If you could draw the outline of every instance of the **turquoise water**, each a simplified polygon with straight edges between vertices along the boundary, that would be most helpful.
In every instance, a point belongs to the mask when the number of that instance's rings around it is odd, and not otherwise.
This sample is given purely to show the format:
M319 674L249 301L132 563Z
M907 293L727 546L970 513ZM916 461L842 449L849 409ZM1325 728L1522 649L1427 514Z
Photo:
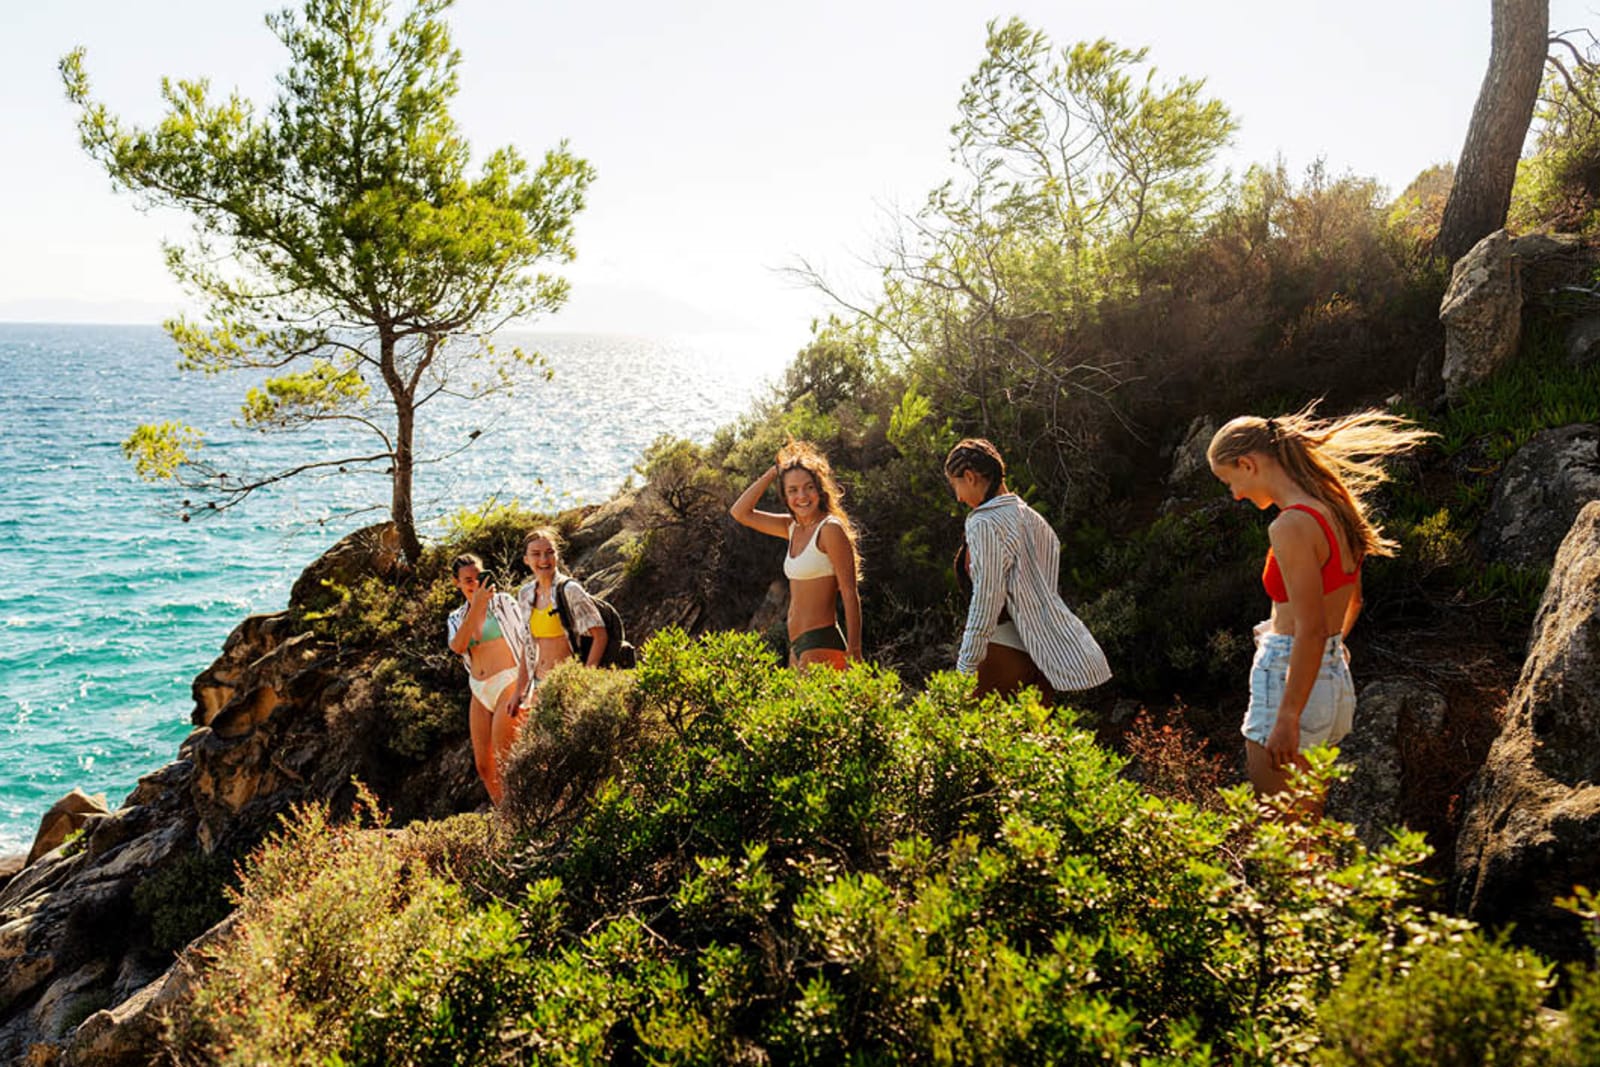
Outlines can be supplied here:
M169 761L190 729L191 681L214 659L229 631L249 612L277 610L303 567L344 533L383 517L364 506L389 499L383 476L293 480L218 516L181 524L172 490L140 482L118 447L136 423L178 419L212 431L207 450L231 464L267 465L336 453L348 439L252 434L227 427L243 392L238 382L178 374L172 345L158 328L0 324L0 827L0 854L26 850L43 810L74 785L118 804L140 776ZM528 335L515 339L546 354L557 376L514 399L442 406L430 412L425 445L447 450L481 430L474 446L447 462L418 470L418 519L480 504L491 496L548 509L605 499L624 481L645 445L663 431L701 440L745 409L788 354L779 347L584 335Z

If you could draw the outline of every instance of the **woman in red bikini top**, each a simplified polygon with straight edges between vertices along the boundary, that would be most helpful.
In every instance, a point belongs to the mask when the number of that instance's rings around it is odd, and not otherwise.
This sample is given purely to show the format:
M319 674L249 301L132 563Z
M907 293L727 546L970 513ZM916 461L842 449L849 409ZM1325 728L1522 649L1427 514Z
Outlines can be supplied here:
M1244 727L1250 776L1258 795L1281 791L1292 767L1307 765L1301 752L1311 745L1336 742L1347 728L1354 700L1342 642L1361 611L1360 572L1366 557L1392 555L1397 546L1369 519L1362 496L1385 478L1379 460L1410 449L1430 435L1402 418L1372 410L1328 420L1313 418L1314 404L1299 413L1267 419L1247 415L1230 421L1214 436L1207 453L1211 469L1237 499L1280 510L1268 528L1271 543L1261 581L1272 604L1270 618L1258 628L1258 655L1253 667L1251 701ZM1303 737L1302 712L1308 720Z

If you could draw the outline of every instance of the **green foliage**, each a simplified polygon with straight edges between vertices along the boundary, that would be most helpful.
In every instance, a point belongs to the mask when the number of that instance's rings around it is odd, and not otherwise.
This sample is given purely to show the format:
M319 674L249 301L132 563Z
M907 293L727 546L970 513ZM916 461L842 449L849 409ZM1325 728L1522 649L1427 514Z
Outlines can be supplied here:
M473 912L459 888L433 874L409 838L389 833L367 797L365 830L359 818L335 826L321 807L300 808L281 833L250 858L236 900L238 915L232 936L221 945L193 1002L180 1008L169 1037L178 1054L223 1064L323 1064L338 1056L345 1062L465 1063L494 1045L494 1029L478 1025L516 979L513 967L496 965L519 954L503 912L494 904ZM420 984L452 991L442 1012L438 996L412 996Z
M547 747L588 730L597 784L525 848L503 841L478 817L420 833L330 825L320 808L303 811L248 864L236 930L174 1030L175 1052L219 1062L476 1063L510 1058L558 1063L1290 1063L1348 1051L1377 989L1397 997L1375 1033L1424 1040L1395 1024L1402 1005L1424 1004L1436 1049L1464 1033L1487 1049L1533 1048L1544 965L1418 908L1420 837L1407 834L1379 853L1365 850L1347 825L1287 818L1301 791L1259 806L1244 789L1223 793L1211 812L1144 794L1063 708L970 698L970 678L941 673L916 695L885 671L784 671L752 634L719 634L696 641L670 630L655 638L635 675L568 670L535 732L552 731ZM496 866L496 850L517 872L462 891L451 879ZM635 711L660 726L620 742L615 727ZM1332 756L1319 750L1300 790L1322 788Z
M1182 78L1172 85L1157 84L1154 69L1143 70L1148 50L1122 48L1107 40L1081 42L1056 52L1045 34L1014 18L989 24L985 58L964 88L955 133L954 156L968 168L971 190L940 189L930 201L930 216L951 220L955 233L995 239L997 248L1033 274L1064 268L1066 284L1138 282L1142 260L1195 232L1218 185L1209 168L1214 155L1230 138L1236 126L1224 104L1203 97L1203 82ZM1064 259L1046 251L1064 249Z
M80 826L66 834L63 838L59 848L63 857L72 856L82 851L87 845L87 835L84 827Z
M1250 650L1244 641L1261 607L1240 594L1253 591L1267 545L1265 527L1254 513L1228 502L1165 516L1126 537L1112 538L1102 528L1082 528L1064 545L1063 560L1078 587L1101 590L1095 598L1083 601L1078 611L1125 680L1138 689L1166 692L1188 688L1194 682L1240 675L1248 665Z
M138 882L133 891L134 912L149 925L151 944L159 950L175 952L226 917L231 910L228 892L237 885L234 857L195 850L185 854Z
M368 384L354 367L339 368L329 361L316 360L309 371L281 375L267 380L262 387L248 389L241 411L244 425L254 428L294 425L299 420L334 414L348 406L360 406L371 392Z
M1505 461L1540 431L1579 423L1600 421L1600 365L1575 368L1562 358L1562 337L1554 324L1544 324L1530 331L1521 357L1487 379L1467 389L1455 404L1439 416L1424 423L1441 434L1441 446L1447 455L1464 455L1476 463L1495 464Z
M726 509L731 497L727 479L710 467L706 448L686 439L662 435L647 447L636 470L644 479L651 497L660 504L666 522L681 527L699 528Z
M155 481L169 479L203 447L203 435L189 427L170 421L137 427L121 446L124 456L134 462L137 474L142 478Z
M635 695L632 672L588 669L573 659L558 665L540 685L538 704L526 719L503 771L508 790L501 812L522 833L540 836L573 816L658 725L644 716Z
M409 558L420 554L410 503L416 413L438 394L481 396L508 389L539 360L517 348L499 349L486 338L503 323L560 307L568 286L534 268L573 258L572 225L594 171L561 144L533 168L513 147L496 149L469 175L471 152L450 115L460 61L443 20L451 0L418 0L395 18L387 5L344 0L305 0L301 8L268 16L267 23L289 54L275 99L260 112L241 96L216 97L206 81L163 81L164 117L151 128L128 125L92 97L81 48L59 64L83 147L121 187L150 205L184 210L194 225L192 245L166 247L167 265L178 281L206 305L202 322L180 318L167 323L184 369L209 373L262 368L272 375L245 395L244 425L285 430L331 421L371 435L372 446L269 473L223 471L195 454L196 432L169 423L137 430L124 446L144 477L173 477L227 505L270 483L306 470L389 470L394 484L393 515Z
M401 660L389 656L379 661L372 675L375 696L385 708L390 725L385 735L385 744L397 754L420 760L439 750L441 745L461 736L463 721L461 697L454 687L442 690L426 683L409 672Z
M1596 209L1600 202L1600 116L1596 112L1597 91L1600 87L1600 69L1595 65L1600 52L1591 35L1589 48L1582 53L1562 38L1567 50L1552 48L1552 68L1546 76L1534 116L1534 149L1520 160L1509 213L1510 222L1520 230L1550 229L1560 232L1592 232L1596 224Z
M1471 931L1458 938L1426 944L1397 958L1368 950L1358 958L1348 977L1319 1011L1324 1043L1313 1062L1330 1067L1477 1067L1484 1064L1541 1066L1550 1063L1548 1043L1537 1013L1550 985L1550 965L1528 952Z
M1496 602L1505 621L1510 625L1525 628L1531 624L1537 612L1548 584L1550 569L1546 567L1521 567L1499 563L1483 564L1473 575L1467 591L1474 598Z

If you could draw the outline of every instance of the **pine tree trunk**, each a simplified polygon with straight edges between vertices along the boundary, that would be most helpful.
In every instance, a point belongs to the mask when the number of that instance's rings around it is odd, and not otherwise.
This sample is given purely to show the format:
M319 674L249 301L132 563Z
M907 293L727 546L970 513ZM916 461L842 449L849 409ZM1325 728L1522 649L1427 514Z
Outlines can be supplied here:
M412 392L402 379L395 362L395 339L387 328L379 328L379 340L381 372L390 394L396 417L395 437L393 441L391 515L399 537L401 550L408 563L415 564L421 559L422 547L416 528L413 510L414 442L415 409Z
M391 513L398 532L402 552L409 563L416 564L420 559L422 548L417 532L413 512L412 487L414 468L413 440L414 426L414 411L410 402L396 404L397 418L393 476Z
M1517 168L1537 98L1548 48L1549 0L1492 0L1491 60L1476 103L1433 251L1454 262L1485 236L1505 225Z

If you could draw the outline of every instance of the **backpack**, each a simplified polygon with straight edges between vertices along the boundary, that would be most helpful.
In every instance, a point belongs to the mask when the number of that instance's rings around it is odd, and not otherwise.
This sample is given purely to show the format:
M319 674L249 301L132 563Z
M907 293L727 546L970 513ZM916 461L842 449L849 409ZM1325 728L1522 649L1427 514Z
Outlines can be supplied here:
M637 650L626 638L624 624L617 610L603 598L590 594L605 626L607 641L599 666L607 668L631 669L637 665ZM580 661L586 662L593 639L589 632L579 633L574 630L565 590L574 579L566 578L557 585L555 598L559 616L575 654Z

